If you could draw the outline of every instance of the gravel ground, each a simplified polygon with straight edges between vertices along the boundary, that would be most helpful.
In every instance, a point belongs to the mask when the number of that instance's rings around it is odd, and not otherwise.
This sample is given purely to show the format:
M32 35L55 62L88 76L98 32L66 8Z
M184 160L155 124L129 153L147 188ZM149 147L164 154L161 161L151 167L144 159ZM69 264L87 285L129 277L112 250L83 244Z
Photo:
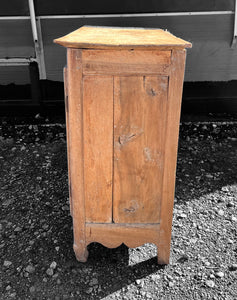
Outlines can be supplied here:
M59 124L54 126L41 124L14 126L5 120L0 128L0 266L0 299L156 299L223 299L228 300L237 298L237 247L236 243L237 229L237 182L236 178L237 162L237 122L195 123L181 123L177 171L176 192L174 211L171 254L171 263L163 268L156 263L156 247L149 243L135 249L129 249L123 245L116 249L108 249L95 242L88 247L90 255L87 263L80 263L76 261L72 248L72 221L70 216L68 200L67 167L65 133L65 126Z

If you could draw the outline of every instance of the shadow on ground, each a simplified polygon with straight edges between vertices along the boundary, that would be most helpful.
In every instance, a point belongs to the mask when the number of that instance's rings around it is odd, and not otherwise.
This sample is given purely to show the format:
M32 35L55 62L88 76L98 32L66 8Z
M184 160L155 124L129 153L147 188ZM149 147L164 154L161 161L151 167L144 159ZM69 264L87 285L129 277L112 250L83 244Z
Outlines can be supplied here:
M108 249L96 242L88 246L90 255L87 263L80 263L76 261L72 248L73 241L72 230L72 220L69 213L68 196L66 143L61 141L38 144L22 144L22 142L6 145L2 139L0 143L1 157L1 204L3 209L1 213L1 238L0 248L1 266L6 260L12 263L8 266L4 266L1 272L0 291L3 299L102 299L120 290L121 295L125 294L128 300L127 286L133 286L131 297L136 293L140 284L139 280L164 269L157 265L156 247L147 245L145 250L132 250L123 245L115 249ZM183 131L181 129L178 158L176 186L176 203L187 203L193 199L197 201L209 193L217 190L225 192L225 186L232 186L235 190L237 163L236 128L227 126L207 128L202 125L196 129L191 125ZM161 292L163 282L158 276L155 285ZM48 275L51 263L56 261L56 266ZM31 274L27 270L28 265L35 267ZM172 265L163 268L167 270Z

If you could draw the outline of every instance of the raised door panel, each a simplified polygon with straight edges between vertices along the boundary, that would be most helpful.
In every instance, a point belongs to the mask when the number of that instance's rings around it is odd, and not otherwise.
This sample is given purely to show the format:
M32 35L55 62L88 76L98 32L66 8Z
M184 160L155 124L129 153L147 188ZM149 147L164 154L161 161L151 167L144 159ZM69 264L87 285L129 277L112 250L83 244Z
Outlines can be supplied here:
M85 200L86 222L108 223L112 222L112 177L113 155L113 77L109 76L85 76L83 79L83 128L84 150L84 176Z
M114 78L114 162L113 195L113 221L116 223L159 223L160 215L160 207L162 191L162 185L164 162L164 153L166 122L168 80L168 76L121 76Z

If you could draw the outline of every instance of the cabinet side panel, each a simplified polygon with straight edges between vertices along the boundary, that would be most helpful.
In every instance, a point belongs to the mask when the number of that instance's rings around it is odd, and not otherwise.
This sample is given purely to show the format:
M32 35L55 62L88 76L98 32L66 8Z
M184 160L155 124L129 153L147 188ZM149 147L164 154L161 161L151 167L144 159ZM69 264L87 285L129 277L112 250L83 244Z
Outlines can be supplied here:
M69 153L70 187L71 197L73 208L72 212L73 220L74 242L74 250L77 257L80 261L86 261L85 252L85 221L84 198L84 179L83 156L83 123L82 87L81 54L81 50L77 49L67 49L67 74L66 78L67 80L68 106L67 108L68 112L68 125L67 130L69 128L67 141L69 142Z
M168 77L164 76L131 76L129 77L115 77L114 94L114 181L113 204L113 214L114 222L119 223L159 223L160 206L162 190L163 167L167 100Z
M177 160L178 137L179 133L179 125L182 94L184 73L186 52L185 50L174 50L172 53L172 58L171 73L169 83L168 101L167 118L167 124L165 148L164 167L163 189L162 194L162 198L160 220L160 240L158 248L158 260L159 264L169 264L170 249L171 237L172 223L173 207L175 187L176 164Z
M70 148L69 143L70 145L69 136L69 131L70 133L69 124L69 119L68 100L68 86L67 73L67 69L65 66L63 70L64 78L64 91L65 109L66 128L67 147L67 151L68 167L68 180L69 194L70 208L70 212L72 216L73 214L73 205L71 195L71 187L70 162Z
M83 80L83 91L84 139L84 172L85 198L86 222L98 222L103 223L112 221L112 175L113 135L113 77L109 76L85 76Z

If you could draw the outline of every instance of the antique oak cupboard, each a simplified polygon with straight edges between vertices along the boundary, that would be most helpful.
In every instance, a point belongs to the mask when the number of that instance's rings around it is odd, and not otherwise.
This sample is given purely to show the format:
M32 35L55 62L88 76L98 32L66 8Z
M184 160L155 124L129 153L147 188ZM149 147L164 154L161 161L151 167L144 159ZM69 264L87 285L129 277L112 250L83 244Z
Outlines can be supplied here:
M149 29L84 26L54 42L67 47L67 66L64 70L69 179L71 214L73 218L74 242L74 249L77 259L82 262L86 261L88 256L87 245L93 242L98 242L113 249L123 243L130 247L136 247L146 243L155 243L158 249L158 264L165 264L169 263L172 221L180 111L185 63L185 48L192 47L190 43L175 37L168 32L158 29Z

